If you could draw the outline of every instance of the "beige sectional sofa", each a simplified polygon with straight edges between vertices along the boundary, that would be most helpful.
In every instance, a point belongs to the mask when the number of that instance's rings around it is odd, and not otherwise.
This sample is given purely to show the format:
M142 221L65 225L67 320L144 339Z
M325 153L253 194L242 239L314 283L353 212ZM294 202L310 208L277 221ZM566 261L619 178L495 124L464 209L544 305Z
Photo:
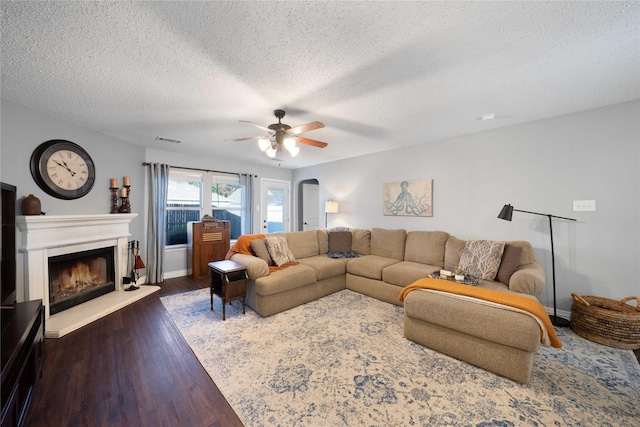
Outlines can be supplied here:
M268 316L314 300L346 288L393 304L402 305L398 298L402 288L443 268L453 270L458 264L466 242L441 231L408 231L375 228L371 230L351 229L352 250L360 256L353 258L329 258L329 234L325 229L277 234L284 237L298 264L270 273L266 261L252 255L234 254L231 259L246 266L249 279L246 303L263 316ZM534 354L539 344L539 328L537 322L524 314L505 311L422 291L413 291L405 298L405 336L421 344L521 382L528 382ZM522 248L519 264L507 283L482 279L477 286L505 292L530 295L534 298L544 290L545 278L542 266L534 259L531 245L527 241L508 242Z
M266 261L251 255L235 254L230 258L246 266L249 278L247 304L263 316L268 316L300 305L346 288L393 304L402 305L397 299L401 289L412 282L444 268L452 270L458 265L466 241L453 237L443 231L406 231L402 229L391 230L376 228L370 230L352 229L352 250L361 256L354 258L343 258L337 259L326 257L330 247L328 233L325 229L275 234L284 236L298 264L270 273ZM538 295L543 292L545 280L543 267L533 258L532 246L527 242L507 242L523 248L518 269L512 276L508 284L492 281L481 280L479 286L502 291Z

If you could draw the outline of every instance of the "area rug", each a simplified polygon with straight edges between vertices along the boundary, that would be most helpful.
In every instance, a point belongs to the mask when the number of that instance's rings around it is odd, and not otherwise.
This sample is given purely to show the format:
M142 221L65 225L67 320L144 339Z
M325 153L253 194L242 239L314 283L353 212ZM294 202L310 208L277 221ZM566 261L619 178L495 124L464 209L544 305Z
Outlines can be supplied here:
M431 350L405 339L403 335L403 308L346 290L264 319L249 308L243 316L240 301L227 306L227 321L222 321L220 300L216 297L214 311L210 311L209 290L204 289L161 298L174 323L245 426L595 426L637 426L640 422L640 367L631 351L609 348L581 338L568 329L559 328L557 332L564 345L562 349L542 347L536 355L531 380L526 386Z

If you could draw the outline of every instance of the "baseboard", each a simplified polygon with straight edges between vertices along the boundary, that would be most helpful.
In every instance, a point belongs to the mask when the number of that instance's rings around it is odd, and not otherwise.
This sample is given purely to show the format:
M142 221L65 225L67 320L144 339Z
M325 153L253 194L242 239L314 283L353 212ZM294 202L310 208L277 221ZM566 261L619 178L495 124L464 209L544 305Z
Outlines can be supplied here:
M557 316L563 318L567 320L570 320L571 316L571 312L562 310L556 310L557 312ZM551 308L545 307L545 309L549 315L553 315L553 308Z
M169 272L165 272L164 275L164 279L170 279L175 278L188 276L189 274L188 270L186 269L182 269L184 270L177 270Z

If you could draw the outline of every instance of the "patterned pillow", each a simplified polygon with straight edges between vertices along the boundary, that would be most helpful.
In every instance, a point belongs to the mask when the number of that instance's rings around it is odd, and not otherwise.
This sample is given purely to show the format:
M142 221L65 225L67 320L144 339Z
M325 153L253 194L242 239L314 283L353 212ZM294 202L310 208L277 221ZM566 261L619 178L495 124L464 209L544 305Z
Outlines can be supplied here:
M279 266L295 261L295 257L289 248L286 239L282 236L267 236L265 239L266 246L271 257L276 265Z
M474 276L477 278L485 280L494 280L498 271L504 249L505 243L503 242L480 240L469 240L466 244L461 255L459 265L466 273Z

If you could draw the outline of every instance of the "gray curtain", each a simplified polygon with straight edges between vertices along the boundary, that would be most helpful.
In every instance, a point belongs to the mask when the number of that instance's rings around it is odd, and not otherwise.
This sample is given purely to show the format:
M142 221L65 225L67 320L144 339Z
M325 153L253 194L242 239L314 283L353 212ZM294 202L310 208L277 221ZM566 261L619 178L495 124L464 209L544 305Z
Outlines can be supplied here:
M240 174L240 183L242 187L242 200L241 205L242 215L241 234L253 234L253 202L254 184L253 186L254 179L254 175L248 174Z
M147 241L147 275L149 283L161 283L164 279L164 269L167 213L166 210L170 166L166 164L151 163L148 167L148 181L150 186L149 199Z

